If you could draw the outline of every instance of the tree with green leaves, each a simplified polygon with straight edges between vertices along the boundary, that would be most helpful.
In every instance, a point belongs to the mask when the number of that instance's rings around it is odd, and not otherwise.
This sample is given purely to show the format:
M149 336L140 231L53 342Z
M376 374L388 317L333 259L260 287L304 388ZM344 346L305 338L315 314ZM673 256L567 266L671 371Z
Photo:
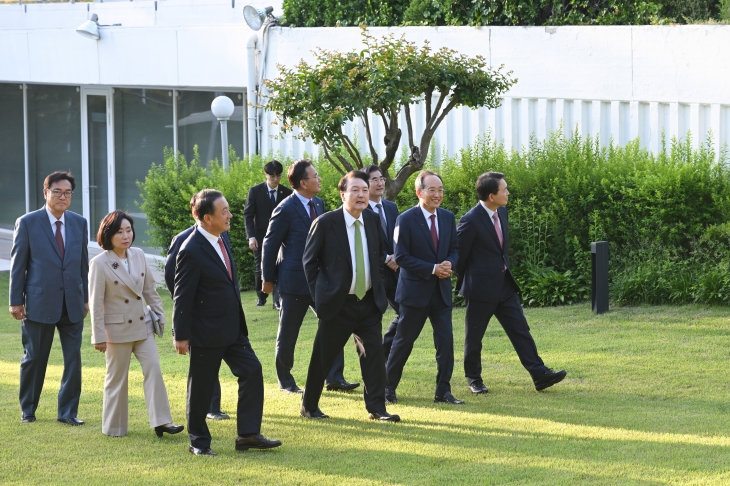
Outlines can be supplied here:
M279 67L279 77L265 82L268 91L266 108L276 113L282 133L295 133L295 137L302 139L310 138L323 149L324 157L343 174L351 170L361 168L367 163L378 164L386 180L386 198L393 200L411 175L422 169L432 139L438 127L450 111L459 106L497 108L501 103L501 96L518 80L510 78L512 73L503 71L503 66L493 70L482 56L469 57L446 47L433 52L427 42L421 47L403 37L387 36L377 39L363 29L363 49L344 53L319 49L315 52L316 64L302 61L293 68ZM392 176L391 171L403 135L399 123L401 111L404 115L410 154L407 162ZM344 124L359 119L364 127L368 150L363 156L354 141L344 131ZM411 108L418 102L425 103L425 126L421 134L414 133ZM376 151L370 114L383 127L385 151L382 155Z

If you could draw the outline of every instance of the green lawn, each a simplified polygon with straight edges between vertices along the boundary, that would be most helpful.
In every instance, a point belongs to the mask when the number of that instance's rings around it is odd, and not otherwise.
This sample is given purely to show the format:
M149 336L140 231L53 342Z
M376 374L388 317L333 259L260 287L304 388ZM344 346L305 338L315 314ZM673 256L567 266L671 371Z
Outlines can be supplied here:
M599 317L592 314L588 304L526 311L539 349L548 366L569 370L565 382L537 394L498 323L490 327L484 342L484 379L491 392L486 396L472 397L462 377L463 309L453 313L457 353L452 392L468 404L458 407L432 403L436 368L431 333L427 327L416 345L398 390L399 404L388 407L404 419L399 425L369 422L360 393L324 393L321 408L333 418L315 423L298 417L300 397L278 391L273 363L277 320L272 308L256 308L254 294L243 294L252 344L263 364L266 386L263 434L284 441L276 451L234 451L235 425L232 421L211 423L216 458L194 457L188 453L186 433L158 439L148 427L139 367L134 359L130 379L130 433L124 438L108 438L100 433L104 359L90 344L88 324L83 351L83 390L78 416L88 423L82 427L69 427L56 423L56 398L62 365L60 345L55 343L35 424L21 424L17 395L21 345L19 324L5 311L0 312L0 479L1 484L455 484L730 484L730 335L728 323L730 309L697 306L621 308ZM158 341L175 423L185 423L185 387L188 358L176 355L169 337ZM304 322L297 349L295 376L303 387L316 322L312 315ZM224 411L235 412L236 382L225 366L221 372ZM346 378L359 381L359 369L353 345L346 348ZM0 300L7 302L7 274L0 274ZM163 294L168 315L172 304Z

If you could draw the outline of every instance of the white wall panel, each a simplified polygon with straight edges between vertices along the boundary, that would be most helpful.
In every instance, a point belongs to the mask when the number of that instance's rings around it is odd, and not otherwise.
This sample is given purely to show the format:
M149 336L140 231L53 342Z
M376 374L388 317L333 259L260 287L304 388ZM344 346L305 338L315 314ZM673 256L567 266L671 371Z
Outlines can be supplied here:
M181 86L178 76L177 43L177 31L171 28L151 29L136 28L134 29L110 29L104 32L102 39L97 43L99 50L99 83L106 85L136 85ZM75 36L86 42L90 42L77 35Z
M30 82L65 84L95 84L99 83L97 43L84 38L77 34L74 30L66 29L48 29L28 34L28 57L30 61Z

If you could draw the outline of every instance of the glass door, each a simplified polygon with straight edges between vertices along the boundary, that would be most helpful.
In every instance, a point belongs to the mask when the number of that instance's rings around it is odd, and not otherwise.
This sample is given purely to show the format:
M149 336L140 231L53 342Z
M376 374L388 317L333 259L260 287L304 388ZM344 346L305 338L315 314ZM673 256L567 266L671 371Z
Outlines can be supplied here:
M82 168L84 184L84 215L89 223L89 237L91 242L95 242L97 233L102 219L107 213L115 209L114 160L114 143L112 89L82 89Z

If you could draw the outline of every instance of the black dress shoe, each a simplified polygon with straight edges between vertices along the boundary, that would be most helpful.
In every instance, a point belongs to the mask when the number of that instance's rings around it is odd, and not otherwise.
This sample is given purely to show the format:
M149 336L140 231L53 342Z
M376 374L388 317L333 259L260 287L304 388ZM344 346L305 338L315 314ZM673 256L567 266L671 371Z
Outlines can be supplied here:
M447 392L442 396L435 396L434 401L435 402L443 403L447 403L457 405L464 404L465 402L461 400L455 398L451 393L452 392Z
M256 307L262 307L266 305L266 298L263 298L259 297L257 301Z
M386 388L385 395L385 399L386 403L392 404L396 404L397 403L397 399L396 395L395 390L387 390Z
M86 423L85 422L74 417L75 418L58 418L57 420L58 422L73 426L78 426L83 425Z
M274 302L272 305L272 308L277 311L281 310L280 309L280 306L278 302Z
M36 421L36 419L35 415L22 415L21 419L21 423L32 423Z
M372 420L377 420L383 422L391 422L395 423L400 421L400 415L390 414L385 411L379 412L370 413L368 417Z
M473 384L469 385L469 387L472 393L477 394L484 394L488 393L488 389L484 384L483 382L474 382Z
M197 448L191 445L189 447L189 452L195 455L208 456L217 456L217 453L216 453L209 448Z
M533 380L537 391L540 391L552 386L562 381L567 375L567 371L563 370L555 371L548 368L546 372L542 375L538 377L534 377Z
M250 436L245 438L237 437L235 443L235 449L239 451L245 451L251 448L258 449L269 449L281 446L281 441L277 440L272 440L266 439L261 433L256 435Z
M301 417L309 419L326 419L330 417L322 412L319 408L313 411L309 411L301 407L300 412Z
M281 391L284 391L290 393L299 394L303 394L303 390L296 385L286 388L280 388Z
M175 424L169 426L165 425L158 426L154 427L155 432L158 437L163 437L163 433L174 434L180 433L184 430L184 426L180 425L173 425Z
M342 381L337 381L325 384L328 391L349 391L354 389L360 386L360 383L350 383L345 380L340 380Z
M214 420L226 420L231 419L229 415L222 412L209 412L206 416L207 419Z

